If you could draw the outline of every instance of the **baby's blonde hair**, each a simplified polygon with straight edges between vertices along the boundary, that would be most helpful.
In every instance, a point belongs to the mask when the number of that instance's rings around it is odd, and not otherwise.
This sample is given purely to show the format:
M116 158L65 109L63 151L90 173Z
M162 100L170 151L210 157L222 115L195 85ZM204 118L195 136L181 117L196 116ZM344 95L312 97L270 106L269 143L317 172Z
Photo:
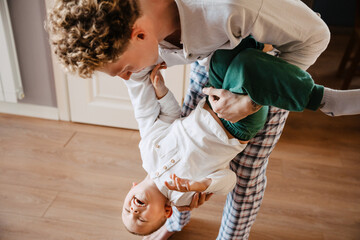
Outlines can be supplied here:
M129 43L134 22L139 18L140 14L139 3L135 0L57 0L54 7L49 11L47 20L45 27L50 36L50 42L53 46L54 51L63 66L72 73L76 73L83 77L91 77L94 71L104 66L104 64L115 61L126 49Z

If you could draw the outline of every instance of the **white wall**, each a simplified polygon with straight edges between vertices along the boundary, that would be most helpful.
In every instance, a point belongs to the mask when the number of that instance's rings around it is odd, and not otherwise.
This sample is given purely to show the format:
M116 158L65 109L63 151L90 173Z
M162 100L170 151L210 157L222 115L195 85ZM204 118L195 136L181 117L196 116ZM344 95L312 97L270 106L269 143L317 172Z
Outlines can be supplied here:
M52 107L57 107L50 51L47 34L44 29L44 21L46 16L45 9L45 0L7 0L12 23L13 30L20 69L21 76L24 89L25 97L20 103Z

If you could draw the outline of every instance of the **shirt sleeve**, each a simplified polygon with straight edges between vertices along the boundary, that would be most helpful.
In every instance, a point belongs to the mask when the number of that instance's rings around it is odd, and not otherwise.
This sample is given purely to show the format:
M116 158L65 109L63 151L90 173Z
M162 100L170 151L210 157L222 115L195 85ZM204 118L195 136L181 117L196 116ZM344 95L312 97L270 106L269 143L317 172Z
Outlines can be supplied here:
M159 119L165 122L170 123L171 123L177 119L180 118L181 113L181 109L172 92L169 90L167 94L162 98L159 100L158 101L160 105L160 112Z
M134 112L135 117L137 121L141 137L143 137L146 133L153 125L157 119L160 113L160 105L156 96L152 85L150 81L149 74L146 74L142 76L135 79L132 78L128 80L124 80L126 87L127 85L129 95L133 106Z
M225 195L232 191L236 184L236 174L232 171L229 169L223 169L218 171L217 171L207 176L207 178L211 178L212 181L208 188L207 188L205 192L210 193L221 194Z
M258 15L249 33L259 42L272 44L276 48L281 51L280 57L286 61L299 67L304 70L305 70L314 63L319 56L326 48L330 40L330 33L327 26L321 18L301 1L280 0L276 1L268 1L264 0L258 13Z

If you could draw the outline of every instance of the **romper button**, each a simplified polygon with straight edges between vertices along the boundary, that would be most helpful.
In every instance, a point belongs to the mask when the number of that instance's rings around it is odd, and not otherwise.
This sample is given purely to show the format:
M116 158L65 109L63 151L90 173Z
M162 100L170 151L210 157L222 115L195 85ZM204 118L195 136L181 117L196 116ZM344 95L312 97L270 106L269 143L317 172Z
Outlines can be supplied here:
M167 170L167 166L164 166L163 169L166 170Z
M171 159L171 163L175 163L175 160L173 159Z
M155 147L156 148L160 148L160 145L156 144Z
M157 172L154 174L158 177L159 176L159 172Z

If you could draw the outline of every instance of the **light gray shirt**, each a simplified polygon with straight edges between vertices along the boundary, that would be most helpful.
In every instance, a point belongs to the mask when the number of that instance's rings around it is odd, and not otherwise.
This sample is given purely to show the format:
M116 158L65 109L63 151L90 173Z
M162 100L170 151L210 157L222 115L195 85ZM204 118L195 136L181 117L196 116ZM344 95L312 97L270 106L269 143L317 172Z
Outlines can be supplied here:
M330 40L330 33L327 26L316 13L309 8L300 0L175 0L179 11L181 27L181 42L184 48L180 49L164 41L159 44L159 56L158 63L165 61L168 67L175 65L186 64L196 61L200 61L203 65L207 66L209 58L213 52L219 49L231 49L238 45L243 38L251 35L259 42L271 44L281 52L280 57L288 62L297 66L304 70L314 63L318 57L326 48ZM137 74L132 74L132 78L136 80L147 77L147 73L154 67L150 67Z
M181 37L182 49L164 41L159 44L159 58L157 64L165 61L168 67L175 65L187 64L197 60L206 67L213 52L219 49L231 49L238 45L242 39L251 34L259 42L272 44L281 51L280 58L305 70L316 61L318 57L326 48L330 39L329 29L319 16L299 0L176 0L179 11L181 26ZM149 78L149 74L153 66L131 75L131 79L139 82ZM145 104L148 100L145 96L137 100L139 105ZM147 114L144 108L141 114Z

